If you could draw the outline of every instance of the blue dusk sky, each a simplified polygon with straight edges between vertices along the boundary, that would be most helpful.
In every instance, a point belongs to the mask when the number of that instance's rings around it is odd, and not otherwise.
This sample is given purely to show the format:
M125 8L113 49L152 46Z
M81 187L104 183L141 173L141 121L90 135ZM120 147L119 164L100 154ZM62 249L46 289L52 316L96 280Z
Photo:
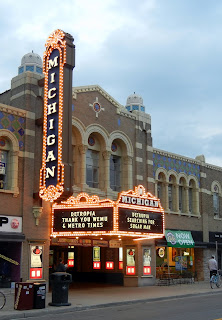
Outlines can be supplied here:
M127 0L56 0L52 1L40 0L34 2L26 0L7 0L0 3L1 56L0 65L0 93L10 88L11 78L17 75L22 56L27 53L33 51L43 57L47 38L55 29L60 29L71 34L75 38L76 52L76 66L73 73L73 86L99 85L121 104L125 106L127 97L134 92L142 96L146 110L151 116L152 125L153 147L192 158L204 154L207 163L222 166L222 39L222 0L141 0L137 1Z

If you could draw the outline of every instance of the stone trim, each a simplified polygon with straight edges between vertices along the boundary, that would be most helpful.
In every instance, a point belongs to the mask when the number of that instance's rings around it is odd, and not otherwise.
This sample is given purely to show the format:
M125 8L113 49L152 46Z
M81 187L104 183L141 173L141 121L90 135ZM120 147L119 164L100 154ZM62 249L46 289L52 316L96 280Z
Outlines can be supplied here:
M200 172L200 177L203 178L207 178L207 177L206 173L202 172Z
M35 131L33 130L25 129L25 134L31 136L35 136Z
M153 152L154 152L154 150L152 146L147 146L147 147L146 151L150 152L148 151Z
M210 195L212 195L212 192L211 191L206 189L200 188L200 192L203 193Z
M27 116L27 112L24 110L19 109L11 106L0 103L0 111L6 112L6 113L15 115L21 117L25 117Z
M138 149L143 149L142 144L143 143L136 142L135 147Z
M150 177L148 177L147 180L148 182L155 183L155 179Z
M23 151L19 151L19 157L27 158L34 159L35 154L31 152Z
M35 99L37 96L33 91L29 90L24 90L26 91L23 91L14 95L10 98L11 101L25 95L32 95Z
M26 117L30 119L35 120L35 113L28 111L26 113Z
M136 179L142 181L143 180L143 176L141 175L136 175Z
M165 213L171 215L171 214L174 215L182 216L190 218L193 217L191 218L196 218L200 219L201 218L201 214L197 214L185 213L177 212L166 210L165 209Z
M143 162L143 159L140 157L136 157L136 162Z
M153 165L153 160L147 160L147 164L149 165Z

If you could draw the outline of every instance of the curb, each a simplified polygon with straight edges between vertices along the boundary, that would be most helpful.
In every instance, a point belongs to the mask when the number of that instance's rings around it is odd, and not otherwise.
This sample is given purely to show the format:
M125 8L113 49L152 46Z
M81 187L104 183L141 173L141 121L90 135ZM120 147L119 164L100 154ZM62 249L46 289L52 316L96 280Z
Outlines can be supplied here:
M25 310L21 310L21 312L15 311L13 310L12 312L8 311L5 315L1 316L1 310L0 313L0 319L3 320L22 319L26 318L39 317L52 314L56 314L76 312L90 310L101 308L107 308L116 306L120 306L132 304L146 303L159 301L168 300L178 299L197 296L203 296L211 294L217 294L222 292L220 291L210 291L202 293L193 293L180 295L161 297L143 299L133 300L122 301L116 302L104 303L93 305L84 306L64 307L63 306L59 307L39 309Z

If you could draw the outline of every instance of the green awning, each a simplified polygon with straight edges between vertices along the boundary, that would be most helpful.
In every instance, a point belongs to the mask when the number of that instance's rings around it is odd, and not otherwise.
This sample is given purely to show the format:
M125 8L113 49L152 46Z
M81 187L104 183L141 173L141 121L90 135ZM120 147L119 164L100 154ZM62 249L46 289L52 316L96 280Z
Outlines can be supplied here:
M190 231L172 230L165 230L165 239L166 237L168 247L188 248L194 247L194 243L195 244Z

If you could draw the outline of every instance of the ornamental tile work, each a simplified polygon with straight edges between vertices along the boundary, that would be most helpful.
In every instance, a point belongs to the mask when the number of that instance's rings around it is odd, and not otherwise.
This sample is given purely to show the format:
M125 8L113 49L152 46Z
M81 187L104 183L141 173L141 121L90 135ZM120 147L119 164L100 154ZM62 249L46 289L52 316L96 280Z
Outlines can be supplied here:
M184 173L188 175L193 175L197 177L198 181L200 181L200 166L197 164L188 162L180 159L176 159L171 157L158 154L153 154L153 158L154 178L155 176L156 170L161 167L167 170L167 171L172 170L176 171L178 173Z
M24 149L24 143L25 123L25 119L22 117L6 113L7 112L0 111L0 129L6 129L10 131L15 135L18 140L19 144L19 150L23 151Z

